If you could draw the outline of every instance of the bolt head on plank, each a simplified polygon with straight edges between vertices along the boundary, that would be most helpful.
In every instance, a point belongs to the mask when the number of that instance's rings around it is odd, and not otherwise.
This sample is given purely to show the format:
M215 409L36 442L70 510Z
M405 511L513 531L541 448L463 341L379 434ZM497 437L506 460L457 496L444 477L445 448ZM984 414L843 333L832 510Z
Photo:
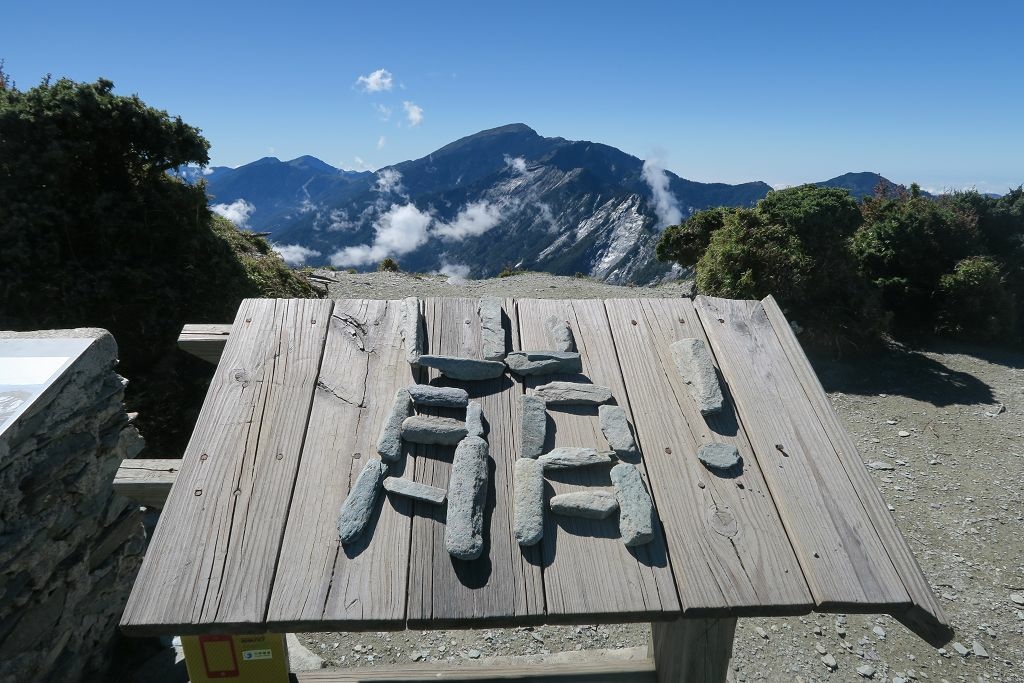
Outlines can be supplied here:
M612 397L611 390L607 387L591 384L573 382L555 381L536 388L533 395L544 400L546 404L557 405L598 405L610 401Z
M452 418L418 415L414 415L405 419L402 424L402 438L408 442L431 445L457 445L467 434L466 425L462 422Z
M420 366L434 368L447 377L458 380L469 381L477 381L496 378L503 374L505 367L504 362L435 355L423 355L418 358Z
M505 361L511 371L519 376L528 376L550 374L570 374L582 372L582 366L580 355L574 352L544 351L536 351L530 352L521 351L508 354Z
M464 389L453 387L441 387L423 384L415 384L408 387L409 394L416 405L462 408L466 407L468 402L468 392Z
M608 451L598 451L594 448L580 447L558 447L539 457L538 462L546 469L565 469L613 463L614 459L612 452Z
M618 503L614 494L604 490L590 490L561 494L553 496L550 501L550 507L553 512L561 515L594 519L606 519L618 509Z

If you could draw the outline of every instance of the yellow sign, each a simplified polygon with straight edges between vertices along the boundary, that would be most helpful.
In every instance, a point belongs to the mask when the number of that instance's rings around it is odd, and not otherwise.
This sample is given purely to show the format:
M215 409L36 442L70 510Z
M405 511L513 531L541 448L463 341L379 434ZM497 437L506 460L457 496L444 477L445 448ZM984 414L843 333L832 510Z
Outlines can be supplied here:
M243 636L214 635L194 636L185 636L181 638L187 668L191 683L214 683L226 681L237 683L287 683L289 679L289 669L285 639L282 634L260 634Z

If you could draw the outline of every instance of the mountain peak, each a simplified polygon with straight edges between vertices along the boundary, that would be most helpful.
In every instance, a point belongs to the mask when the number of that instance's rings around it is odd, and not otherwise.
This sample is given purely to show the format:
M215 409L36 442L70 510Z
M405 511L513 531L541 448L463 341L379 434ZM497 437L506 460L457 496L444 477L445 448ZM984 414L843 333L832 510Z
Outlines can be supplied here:
M284 163L292 167L324 173L336 172L338 169L315 157L310 155L303 155Z

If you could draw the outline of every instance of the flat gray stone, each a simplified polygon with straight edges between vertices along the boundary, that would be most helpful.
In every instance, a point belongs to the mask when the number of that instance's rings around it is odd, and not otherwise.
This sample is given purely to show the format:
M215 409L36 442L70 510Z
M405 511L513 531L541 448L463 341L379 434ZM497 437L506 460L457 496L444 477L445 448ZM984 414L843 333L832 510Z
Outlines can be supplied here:
M576 351L573 333L567 321L556 316L549 316L545 322L545 326L552 350L568 352Z
M408 386L408 390L415 405L436 406L459 408L466 408L468 401L468 393L465 389L450 387L443 387L421 384L417 384Z
M373 510L387 467L381 460L374 458L367 461L340 509L338 520L338 530L341 543L346 544L355 541L363 532L372 514Z
M722 408L723 398L716 370L706 344L702 339L688 338L673 343L670 348L676 365L702 415L707 415L719 412Z
M598 451L594 448L582 447L557 447L537 459L544 469L565 469L611 463L615 460L611 451Z
M506 357L505 361L511 371L518 375L527 376L550 374L569 374L582 372L582 365L579 353L551 351L527 352L510 352Z
M638 449L627 419L625 411L621 406L613 405L601 405L598 410L600 427L606 440L619 459L635 459L639 457Z
M478 304L478 313L480 318L482 345L482 355L485 360L500 361L504 359L506 354L505 333L502 324L502 310L501 301L495 297L481 297Z
M301 644L296 635L292 633L286 633L286 645L288 656L289 671L294 672L299 672L323 669L327 667L326 661L318 655L314 653Z
M643 482L641 475L634 465L627 463L619 463L612 468L610 474L615 489L620 511L619 524L620 536L625 545L629 547L643 545L652 541L654 537L654 508L652 499Z
M419 365L436 369L444 375L453 379L468 381L476 381L496 378L503 374L505 367L504 362L434 355L423 355L419 357Z
M447 515L445 533L445 546L450 555L460 560L476 560L483 550L483 509L486 502L488 467L488 447L486 441L479 437L469 436L460 442L455 451L449 481Z
M466 420L465 424L468 435L483 438L484 434L483 416L481 404L477 401L469 401L466 408Z
M557 405L597 405L608 402L611 398L611 392L609 388L597 385L572 382L554 381L535 389L534 395L544 400L546 404Z
M550 501L550 507L553 513L569 516L596 519L605 519L615 512L618 507L615 495L609 491L601 490L592 490L568 493L553 496Z
M543 535L543 491L544 481L542 465L536 460L521 457L514 462L514 532L517 542L522 546L531 546L540 541Z
M533 395L522 395L520 399L522 411L521 447L520 458L537 458L542 453L546 436L546 427L547 419L545 403L542 399Z
M451 418L420 415L414 415L402 421L401 435L404 440L414 443L433 445L457 445L467 434L465 423Z
M414 414L412 399L408 390L403 388L396 391L391 411L382 427L377 446L377 451L383 461L390 462L395 462L399 460L402 454L402 429L403 421Z
M407 361L412 365L417 365L424 348L424 332L420 314L419 299L415 297L409 297L402 300L401 307L401 332L407 356Z
M389 492L417 500L441 505L446 499L446 490L404 478L388 477L383 480L383 488Z
M741 461L738 449L732 445L717 442L703 445L698 451L697 455L699 460L707 467L711 469L722 470L728 470L738 465Z

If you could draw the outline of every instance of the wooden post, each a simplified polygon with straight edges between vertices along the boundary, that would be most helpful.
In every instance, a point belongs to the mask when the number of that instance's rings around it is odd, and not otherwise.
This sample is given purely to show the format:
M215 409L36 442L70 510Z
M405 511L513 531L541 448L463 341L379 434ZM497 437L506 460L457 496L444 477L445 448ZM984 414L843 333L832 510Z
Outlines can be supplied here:
M727 680L737 618L692 619L685 618L670 622L653 622L650 649L650 656L654 663L658 683L723 683Z

